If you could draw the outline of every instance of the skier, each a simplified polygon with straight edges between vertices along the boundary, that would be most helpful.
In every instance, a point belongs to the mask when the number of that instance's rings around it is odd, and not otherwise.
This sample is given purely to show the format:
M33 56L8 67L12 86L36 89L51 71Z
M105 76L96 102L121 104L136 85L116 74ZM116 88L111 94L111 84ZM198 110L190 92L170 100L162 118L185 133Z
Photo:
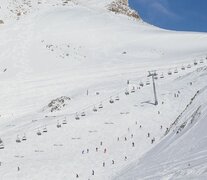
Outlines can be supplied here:
M141 128L142 128L141 124L140 127Z
M132 147L135 147L135 144L136 143L132 142Z
M127 160L127 156L125 156L124 160L125 158L125 162Z
M98 148L96 146L96 152L98 152Z
M137 126L137 121L135 123Z
M83 149L82 154L84 154L84 150Z
M125 136L125 141L127 141L127 138Z
M87 153L89 153L89 149L87 149Z
M131 138L133 138L133 134L131 134Z
M100 143L101 147L103 144L102 140Z
M17 170L20 171L20 167L18 165Z
M104 150L104 153L106 153L106 147Z
M150 133L148 133L148 137L150 137Z
M103 167L105 167L105 162L103 162Z
M79 176L80 175L76 174L76 178L79 178Z
M113 159L112 162L113 165L115 163Z
M93 169L92 171L92 175L96 174L95 173Z
M119 141L119 137L118 136L117 141Z
M161 130L163 126L161 124L160 128Z

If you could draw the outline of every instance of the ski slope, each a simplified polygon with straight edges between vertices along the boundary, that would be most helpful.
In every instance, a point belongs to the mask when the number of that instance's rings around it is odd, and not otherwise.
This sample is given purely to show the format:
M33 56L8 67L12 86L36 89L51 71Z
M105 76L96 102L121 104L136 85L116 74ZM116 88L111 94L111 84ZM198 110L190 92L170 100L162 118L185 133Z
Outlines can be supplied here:
M34 1L30 1L29 12L16 19L7 12L7 3L1 5L2 10L0 16L6 24L0 25L0 116L0 137L4 144L5 149L0 149L0 179L4 180L69 179L82 179L99 180L122 179L126 180L139 179L154 179L199 178L206 177L205 123L206 113L206 85L207 61L206 57L207 37L206 33L180 32L163 30L122 14L114 14L105 7L113 1L82 0L72 1L65 4L61 0L55 1L43 1L39 4ZM151 79L147 76L149 70L157 70L156 84L159 103L158 106L151 105L154 101ZM51 108L47 105L53 100L63 96L69 98L61 104L59 110L51 112ZM195 121L191 122L191 116L195 114ZM183 129L179 129L183 124L187 125ZM22 1L15 1L17 6ZM178 116L178 121L172 125ZM156 142L151 143L154 137ZM141 81L145 86L140 86ZM191 101L196 93L196 98ZM13 3L8 7L14 7ZM80 116L84 112L86 116ZM25 136L27 140L21 140ZM124 94L129 91L129 95ZM101 104L104 108L99 108ZM17 143L18 138L21 142ZM77 115L80 119L76 119Z

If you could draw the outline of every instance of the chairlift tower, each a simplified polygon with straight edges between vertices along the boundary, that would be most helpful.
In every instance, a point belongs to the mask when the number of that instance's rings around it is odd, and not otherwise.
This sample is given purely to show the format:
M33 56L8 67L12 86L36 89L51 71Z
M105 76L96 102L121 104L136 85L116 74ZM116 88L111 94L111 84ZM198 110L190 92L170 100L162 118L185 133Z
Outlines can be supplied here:
M158 101L157 96L155 82L155 76L157 76L157 74L155 70L153 71L149 71L149 73L148 77L152 77L153 87L154 97L155 103L154 104L155 106L158 105Z

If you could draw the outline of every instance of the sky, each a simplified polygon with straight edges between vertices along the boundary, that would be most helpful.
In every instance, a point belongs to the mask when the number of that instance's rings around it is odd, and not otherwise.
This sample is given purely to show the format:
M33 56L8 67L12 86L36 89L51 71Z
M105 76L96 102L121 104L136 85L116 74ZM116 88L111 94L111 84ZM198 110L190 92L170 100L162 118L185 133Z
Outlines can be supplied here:
M167 29L182 31L190 31L207 32L207 0L129 0L130 7L131 7L136 10L137 10L141 17L144 21L154 25L162 28Z

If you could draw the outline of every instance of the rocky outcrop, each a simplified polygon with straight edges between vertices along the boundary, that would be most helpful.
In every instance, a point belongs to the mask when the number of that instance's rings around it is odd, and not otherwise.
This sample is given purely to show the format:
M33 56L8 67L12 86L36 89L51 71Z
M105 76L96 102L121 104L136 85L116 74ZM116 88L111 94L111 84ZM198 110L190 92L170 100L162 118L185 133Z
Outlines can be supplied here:
M115 13L119 14L123 14L136 19L141 19L137 12L133 10L129 7L128 0L114 0L112 3L107 6L108 10L109 10Z
M68 105L68 104L71 99L69 97L63 96L61 97L60 97L51 101L44 109L45 112L45 110L47 111L49 110L51 112L58 111L60 110L67 105Z

